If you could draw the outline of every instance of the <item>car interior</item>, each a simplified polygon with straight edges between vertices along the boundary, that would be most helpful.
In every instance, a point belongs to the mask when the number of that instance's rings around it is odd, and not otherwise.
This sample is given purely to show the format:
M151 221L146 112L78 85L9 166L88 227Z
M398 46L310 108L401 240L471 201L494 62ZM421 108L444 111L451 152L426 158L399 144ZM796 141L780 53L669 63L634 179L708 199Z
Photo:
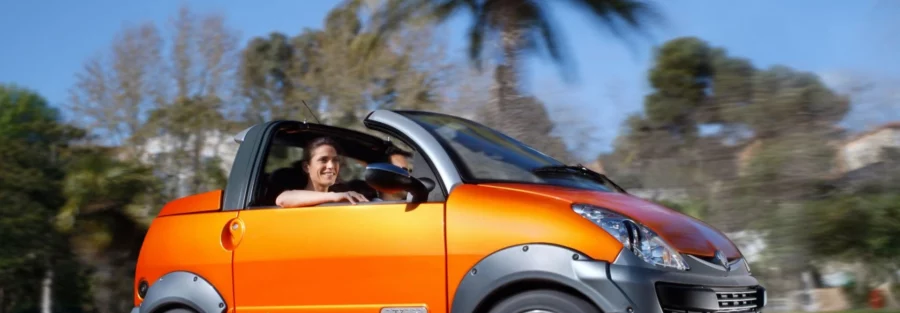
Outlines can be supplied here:
M363 195L369 200L379 198L379 192L367 184L363 178L364 171L367 164L374 163L390 162L388 153L393 149L401 149L392 143L374 136L350 130L337 128L325 130L320 130L287 126L283 126L276 130L269 143L264 156L263 170L260 174L256 188L257 196L251 207L256 208L276 208L275 200L279 194L286 190L301 189L307 185L307 176L301 166L303 149L309 141L322 136L328 136L337 141L341 149L341 166L338 182L330 189L336 192L355 191Z

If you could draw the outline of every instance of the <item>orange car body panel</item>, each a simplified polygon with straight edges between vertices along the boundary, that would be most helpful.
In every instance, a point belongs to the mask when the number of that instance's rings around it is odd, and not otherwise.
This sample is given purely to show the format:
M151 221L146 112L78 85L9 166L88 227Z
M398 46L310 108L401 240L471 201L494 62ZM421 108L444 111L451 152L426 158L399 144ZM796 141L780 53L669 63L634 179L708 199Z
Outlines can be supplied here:
M222 201L223 190L215 190L207 192L188 196L173 200L163 206L157 217L171 216L173 215L197 213L219 211L221 207L221 199Z
M623 245L594 224L571 211L561 210L569 205L563 200L549 195L486 185L460 185L454 189L447 204L448 295L451 304L459 284L472 267L485 257L503 248L526 243L546 243L564 246L582 253L594 259L611 261L615 259Z
M484 186L489 186L528 193L540 194L565 201L569 203L581 203L590 204L610 209L630 217L652 229L676 249L683 253L710 257L714 256L716 250L720 250L730 259L742 257L740 251L725 235L708 224L655 203L625 194L564 188L547 185L523 184L491 184Z
M253 209L240 211L239 218L245 228L243 238L235 249L234 259L235 307L240 312L265 312L269 311L290 312L370 312L385 307L410 306L427 306L430 312L446 312L445 258L444 239L444 203L404 204L368 204L364 205L329 206L298 208Z
M189 214L159 217L154 220L147 233L143 243L137 265L138 271L135 278L135 287L142 278L152 284L164 275L174 271L187 271L197 274L213 284L225 301L228 308L233 308L232 277L232 251L227 250L223 244L229 237L229 225L237 216L238 212L213 212L201 214ZM139 305L142 300L135 294L135 305Z

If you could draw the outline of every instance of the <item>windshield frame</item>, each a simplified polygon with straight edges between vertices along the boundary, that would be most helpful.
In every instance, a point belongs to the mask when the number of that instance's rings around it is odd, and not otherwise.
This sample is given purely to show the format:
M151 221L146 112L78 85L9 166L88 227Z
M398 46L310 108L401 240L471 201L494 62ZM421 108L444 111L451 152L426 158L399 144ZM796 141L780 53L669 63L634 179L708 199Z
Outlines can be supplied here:
M544 167L551 167L566 166L569 165L499 131L475 121L453 115L423 111L398 110L393 112L402 115L421 127L436 140L453 163L461 181L466 184L505 183L544 185L604 192L619 193L626 193L606 176L581 166L573 166L573 169L578 167L595 175L587 175L583 173L569 172L571 184L553 183L555 179L547 176L562 176L562 172L539 174L534 170ZM507 179L487 177L477 177L470 166L471 160L467 160L461 156L455 147L451 146L452 142L439 133L439 128L454 122L465 128L464 132L458 129L457 135L471 136L465 133L465 131L485 132L500 139L514 148L494 142L490 142L484 147L512 155L518 159L532 159L534 166L529 169L519 167L523 172L527 172L539 178L540 181L532 181L516 179ZM586 178L599 187L580 187L575 180ZM436 118L450 122L443 125L430 125L424 118Z

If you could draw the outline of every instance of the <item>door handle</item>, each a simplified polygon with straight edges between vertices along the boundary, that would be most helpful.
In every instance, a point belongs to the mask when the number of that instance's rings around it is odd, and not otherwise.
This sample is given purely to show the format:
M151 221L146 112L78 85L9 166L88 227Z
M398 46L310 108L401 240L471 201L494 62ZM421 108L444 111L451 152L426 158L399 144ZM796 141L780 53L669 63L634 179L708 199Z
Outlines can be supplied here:
M245 230L245 226L242 220L238 218L235 218L228 221L223 229L221 239L221 243L223 247L227 250L232 250L236 248L240 243L243 237Z

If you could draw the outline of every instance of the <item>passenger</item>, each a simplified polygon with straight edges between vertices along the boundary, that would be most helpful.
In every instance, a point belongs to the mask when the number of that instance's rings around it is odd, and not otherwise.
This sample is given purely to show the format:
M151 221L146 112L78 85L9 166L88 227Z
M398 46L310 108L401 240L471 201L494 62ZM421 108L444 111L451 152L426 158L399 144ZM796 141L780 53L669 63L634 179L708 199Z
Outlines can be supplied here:
M308 177L306 187L302 190L288 190L281 193L276 199L276 204L281 207L306 207L331 202L341 202L348 201L353 204L360 202L369 202L364 196L354 191L338 192L333 192L328 189L337 181L340 169L340 148L333 139L326 137L320 137L309 142L303 152L302 169Z
M398 149L394 148L389 150L388 155L389 155L390 163L403 169L411 173L412 170L409 166L409 160L412 156L412 154L408 152ZM382 199L386 201L392 201L409 200L410 196L408 192L404 191L393 193L386 193L382 195Z

